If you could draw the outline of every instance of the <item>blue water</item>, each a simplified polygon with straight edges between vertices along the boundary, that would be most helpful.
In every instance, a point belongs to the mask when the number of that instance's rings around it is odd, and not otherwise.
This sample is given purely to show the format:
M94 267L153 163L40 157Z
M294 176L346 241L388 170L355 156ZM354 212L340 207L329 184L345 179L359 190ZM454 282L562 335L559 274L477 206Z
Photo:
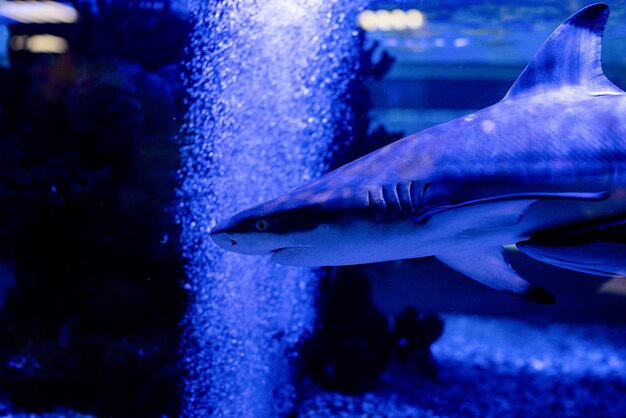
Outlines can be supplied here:
M572 13L589 2L553 0L384 0L258 0L250 3L233 0L75 0L80 19L74 24L23 24L13 20L0 30L0 417L262 417L622 417L626 408L626 281L613 280L603 287L601 279L542 264L516 252L508 260L523 276L556 294L556 306L538 306L485 287L429 258L323 271L272 265L267 258L224 253L209 239L210 228L238 211L302 185L338 165L387 142L490 105L501 99L545 38ZM626 2L613 1L603 44L604 71L617 86L626 87ZM358 32L357 15L362 10L420 9L425 23L419 29ZM48 32L68 40L68 52L37 54L26 51L31 36Z
M432 350L440 369L439 381L431 382L400 368L390 368L370 391L353 397L326 392L309 382L302 387L295 383L301 341L311 333L315 318L314 299L318 287L316 270L273 266L266 258L241 256L219 250L207 234L216 223L252 205L270 199L325 173L335 133L350 131L345 124L352 116L343 95L355 74L357 47L356 15L368 2L262 1L243 7L237 1L207 2L196 0L190 2L194 25L186 82L191 103L183 133L182 162L179 215L187 272L188 309L183 322L184 334L181 350L183 369L183 416L283 417L295 411L302 416L501 416L517 409L527 416L542 416L546 409L559 416L569 416L578 410L599 411L610 416L622 406L617 396L625 381L623 350L604 336L623 341L624 329L563 326L535 327L522 322L448 316L446 335ZM401 120L405 106L432 107L427 98L445 97L433 107L447 106L450 113L465 112L465 104L475 105L501 97L534 48L562 17L559 9L545 9L553 14L529 43L514 35L527 26L515 27L507 34L509 42L499 43L498 33L477 32L486 22L473 23L474 31L459 32L455 16L478 16L450 6L448 15L436 12L422 43L416 44L397 34L371 34L401 59L381 90L373 94L378 117L399 120L398 128L412 127ZM483 87L470 88L473 78L481 79L480 69L472 68L468 81L455 84L460 89L418 89L432 79L461 76L462 65L447 67L455 54L465 63L493 61L489 53L495 49L518 52L506 55L505 65L487 98L477 95ZM435 71L413 75L421 83L413 96L405 78L411 68L432 65ZM456 306L449 296L441 293L431 298L446 306ZM538 409L522 407L532 399L546 395ZM607 398L608 404L583 400L594 396ZM411 122L419 118L420 110L411 114Z
M271 265L267 259L226 254L211 242L208 233L215 223L249 206L279 195L318 176L326 170L326 158L335 130L349 116L340 99L352 74L356 39L355 16L362 2L316 1L262 1L243 6L237 1L210 2L195 0L190 3L194 24L187 84L191 102L183 137L180 201L180 219L190 301L184 321L185 332L182 350L184 370L183 416L209 416L256 417L286 415L293 407L294 392L292 363L298 354L294 347L311 326L314 318L313 301L316 274L314 270Z

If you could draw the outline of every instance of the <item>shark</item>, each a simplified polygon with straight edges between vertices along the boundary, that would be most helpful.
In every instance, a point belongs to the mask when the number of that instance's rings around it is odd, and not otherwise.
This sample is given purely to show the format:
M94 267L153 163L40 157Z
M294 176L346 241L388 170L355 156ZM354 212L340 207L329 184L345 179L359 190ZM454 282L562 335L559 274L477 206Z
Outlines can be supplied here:
M511 247L535 259L554 266L607 277L626 276L626 94L605 77L601 64L602 38L609 14L608 4L598 3L583 8L566 20L547 38L502 100L492 106L405 137L326 174L286 194L243 211L218 224L209 232L214 243L226 250L249 255L270 256L275 263L302 266L338 266L433 256L452 268L487 286L534 302L549 304L556 302L551 292L529 282L514 270L506 256Z

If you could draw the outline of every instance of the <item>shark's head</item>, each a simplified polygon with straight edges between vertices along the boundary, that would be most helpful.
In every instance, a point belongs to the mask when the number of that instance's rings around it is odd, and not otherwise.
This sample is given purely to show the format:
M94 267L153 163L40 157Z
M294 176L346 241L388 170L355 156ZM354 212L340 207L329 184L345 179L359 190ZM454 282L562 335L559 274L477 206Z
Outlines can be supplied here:
M314 211L301 207L284 210L277 209L274 202L267 202L244 211L216 225L211 232L211 236L214 242L224 249L238 253L252 255L271 254L286 248L296 246L303 246L307 244L302 238L303 232L316 228L319 222L312 218ZM294 238L297 234L299 239Z
M314 193L309 190L296 191L243 211L215 226L211 232L211 237L216 244L229 251L250 255L271 255L274 262L291 265L320 265L329 246L353 227L358 208L349 208L331 204L333 199L328 199L321 193Z

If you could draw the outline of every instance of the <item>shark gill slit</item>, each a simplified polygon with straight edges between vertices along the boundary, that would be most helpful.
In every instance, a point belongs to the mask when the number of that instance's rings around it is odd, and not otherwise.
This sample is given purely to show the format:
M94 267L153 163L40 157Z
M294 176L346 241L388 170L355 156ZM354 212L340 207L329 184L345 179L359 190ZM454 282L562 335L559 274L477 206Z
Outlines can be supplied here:
M397 205L396 208L399 215L401 216L405 213L404 208L402 203L402 199L400 187L400 183L396 183L392 188L393 196Z
M382 189L383 193L383 198L389 215L393 217L402 213L402 208L398 193L397 192L397 184L395 185L384 185Z
M430 186L430 182L425 182L423 186L421 192L421 202L425 202L425 195L427 190Z
M388 203L388 199L386 196L386 190L384 185L381 185L380 190L381 201L382 205L382 209L385 214L389 215L390 211L390 206Z
M367 194L367 207L371 209L374 215L377 219L381 217L381 215L387 213L387 207L382 186L380 189L376 188L376 190L368 189Z
M420 202L420 199L417 193L418 193L418 189L415 185L415 181L410 181L409 186L409 201L410 199L412 213L416 213L415 212L419 206Z
M413 208L410 196L410 192L409 189L410 185L405 183L400 183L400 182L396 184L396 193L397 193L401 208L402 214L409 214L409 215L413 213Z

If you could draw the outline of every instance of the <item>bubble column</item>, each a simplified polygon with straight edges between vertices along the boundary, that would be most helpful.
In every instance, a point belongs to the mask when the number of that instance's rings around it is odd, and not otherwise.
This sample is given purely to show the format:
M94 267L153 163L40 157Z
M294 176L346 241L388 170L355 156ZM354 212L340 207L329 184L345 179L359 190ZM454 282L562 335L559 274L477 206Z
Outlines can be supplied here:
M245 208L276 196L317 177L324 172L335 132L350 132L344 121L352 120L350 108L344 104L348 84L358 65L357 50L356 15L364 3L359 1L299 0L219 1L189 0L194 29L191 37L185 79L189 97L189 108L181 138L181 159L178 218L181 226L181 244L186 264L185 287L190 298L184 320L180 362L184 373L182 415L190 417L224 416L241 417L285 416L294 408L295 396L293 369L297 357L296 344L311 327L314 317L313 303L316 280L315 270L272 265L266 258L225 253L211 242L209 232L215 223ZM341 140L350 141L349 135Z

